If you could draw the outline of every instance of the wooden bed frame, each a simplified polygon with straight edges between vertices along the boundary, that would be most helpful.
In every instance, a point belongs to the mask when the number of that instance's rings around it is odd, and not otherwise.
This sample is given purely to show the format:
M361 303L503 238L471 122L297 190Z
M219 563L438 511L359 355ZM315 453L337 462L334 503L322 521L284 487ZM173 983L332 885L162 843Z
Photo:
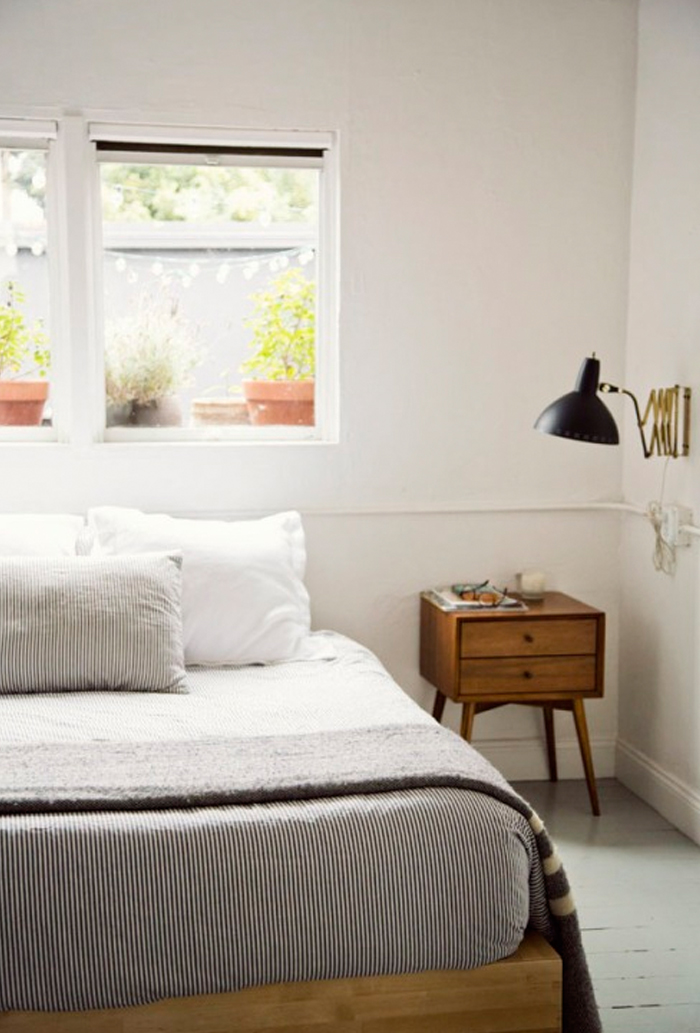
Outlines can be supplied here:
M254 1033L467 1033L561 1033L561 959L539 934L528 932L517 952L509 958L469 971L438 971L403 975L355 978L257 987L233 993L171 999L140 1007L86 1012L0 1012L0 1033Z

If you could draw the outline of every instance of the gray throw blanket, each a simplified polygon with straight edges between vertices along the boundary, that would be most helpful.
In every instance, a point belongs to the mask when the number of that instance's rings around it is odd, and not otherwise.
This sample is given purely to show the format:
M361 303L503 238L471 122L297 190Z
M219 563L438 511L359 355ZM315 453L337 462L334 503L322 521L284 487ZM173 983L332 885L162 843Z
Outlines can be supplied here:
M581 939L578 921L565 873L540 819L488 761L453 733L439 726L390 725L379 728L300 735L149 743L143 742L26 743L4 746L0 754L0 814L120 810L142 810L254 803L382 792L416 787L451 786L485 793L516 809L528 820L535 836L544 873L555 938L554 945L562 956L564 983L563 1017L565 1033L599 1033L601 1027Z

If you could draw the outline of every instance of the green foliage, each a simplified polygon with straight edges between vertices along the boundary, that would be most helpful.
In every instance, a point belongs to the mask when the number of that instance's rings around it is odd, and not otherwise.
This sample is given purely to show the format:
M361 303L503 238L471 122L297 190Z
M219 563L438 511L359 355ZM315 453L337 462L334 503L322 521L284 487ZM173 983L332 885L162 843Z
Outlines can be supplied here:
M101 164L103 213L107 222L187 221L196 223L253 222L265 212L273 222L310 224L316 221L318 175L316 170L268 167L108 163ZM25 193L43 211L46 203L45 173L46 159L42 151L2 149L0 153L0 170L8 185Z
M110 222L186 221L195 223L250 222L258 219L263 212L268 214L273 222L315 222L317 173L309 170L276 168L147 164L118 164L106 163L101 166L103 209L105 219Z
M42 212L46 208L46 153L39 150L27 150L3 149L0 153L0 168L1 176L8 188L18 189L25 193L36 205Z
M297 380L313 378L315 373L315 282L307 279L301 269L292 267L276 277L268 287L251 295L254 314L245 324L253 331L250 347L255 350L253 355L240 366L241 372L252 374L256 379L277 380Z
M107 401L109 405L119 406L131 403L144 404L175 394L190 382L193 369L200 363L204 352L199 343L199 329L178 313L178 299L162 296L154 297L146 294L140 297L133 312L107 324L105 347L105 380Z
M0 304L0 377L8 378L14 375L21 375L27 365L35 367L38 377L45 377L50 364L50 353L48 347L48 338L43 329L43 325L39 319L30 327L21 308L25 301L24 292L11 280L7 285L7 301Z

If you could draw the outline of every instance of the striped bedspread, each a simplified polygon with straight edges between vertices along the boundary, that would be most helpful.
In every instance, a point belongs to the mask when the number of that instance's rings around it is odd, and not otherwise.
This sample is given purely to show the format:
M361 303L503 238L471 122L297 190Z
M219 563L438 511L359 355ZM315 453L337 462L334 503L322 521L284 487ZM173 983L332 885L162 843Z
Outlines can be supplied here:
M447 783L406 789L389 786L327 797L184 807L171 799L167 809L10 813L0 817L0 1010L25 1009L71 1010L141 1004L164 997L229 991L256 984L482 965L514 952L527 924L545 933L563 952L566 982L565 1021L571 1033L592 1033L598 1026L575 916L561 867L535 814L508 788L494 796ZM332 636L336 660L223 670L190 669L190 695L92 693L0 698L0 753L92 751L101 740L106 757L129 745L137 754L159 742L164 756L186 755L196 769L199 745L227 737L245 744L246 764L271 741L297 736L351 739L365 729L375 738L387 726L435 730L433 722L393 682L373 655L341 636Z

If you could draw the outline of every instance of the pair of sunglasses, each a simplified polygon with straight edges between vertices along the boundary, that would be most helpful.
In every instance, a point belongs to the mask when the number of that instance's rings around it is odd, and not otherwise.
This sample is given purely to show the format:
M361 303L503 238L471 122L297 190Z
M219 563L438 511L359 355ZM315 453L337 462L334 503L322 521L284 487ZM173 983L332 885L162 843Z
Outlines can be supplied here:
M484 606L498 606L508 594L508 588L501 590L492 585L488 580L481 583L465 584L458 583L452 586L452 592L464 601L472 601L480 604Z

